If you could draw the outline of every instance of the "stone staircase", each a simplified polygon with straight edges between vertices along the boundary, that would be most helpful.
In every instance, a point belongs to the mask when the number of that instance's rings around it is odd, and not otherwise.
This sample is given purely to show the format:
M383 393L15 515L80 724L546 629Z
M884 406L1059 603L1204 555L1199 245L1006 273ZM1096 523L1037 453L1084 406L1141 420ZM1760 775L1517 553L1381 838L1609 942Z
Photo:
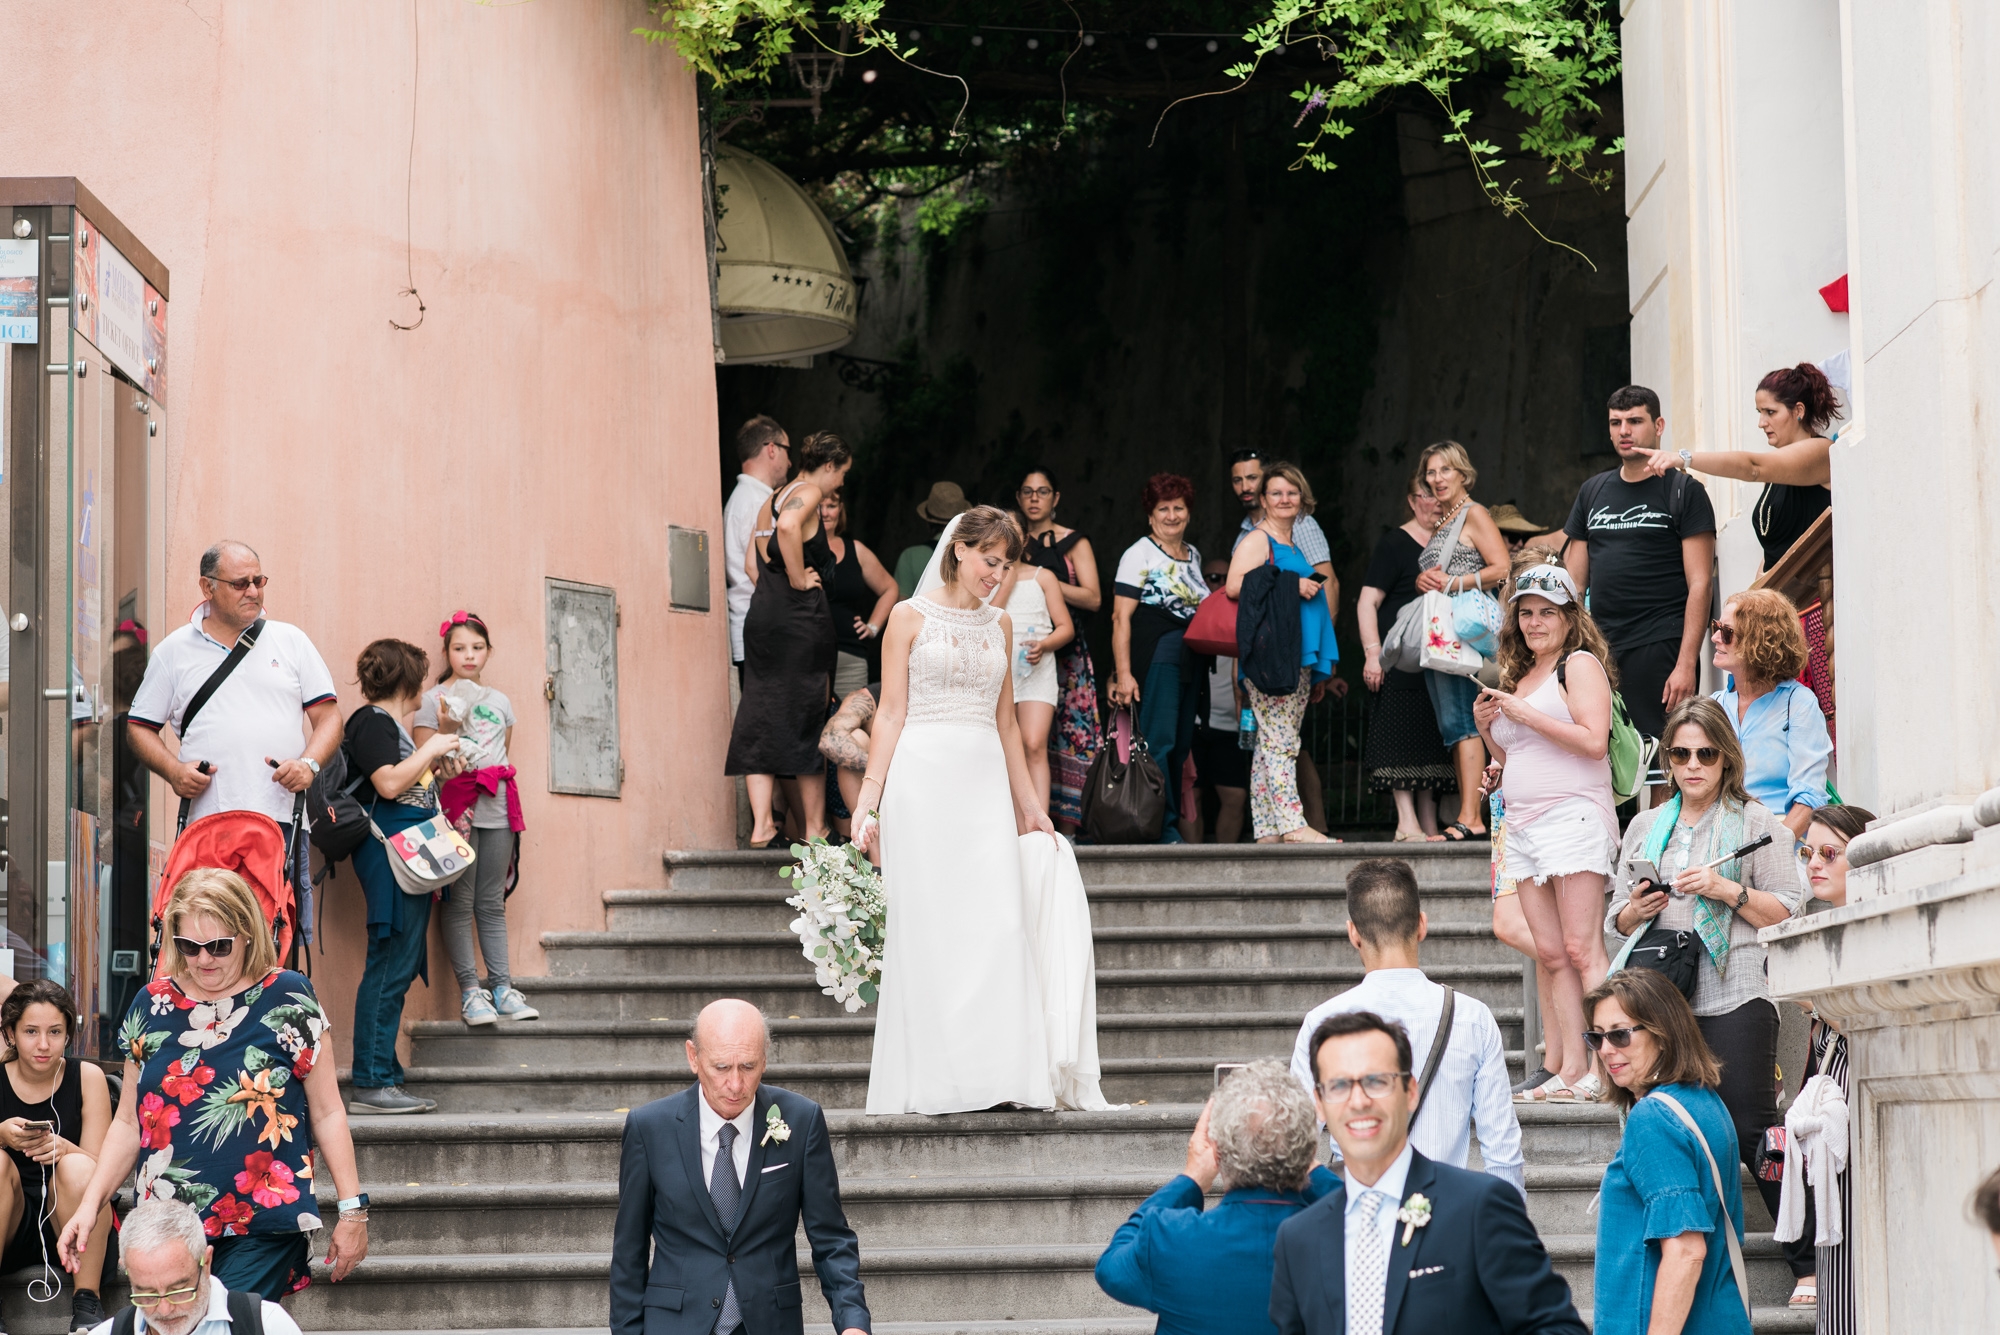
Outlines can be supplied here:
M413 1119L356 1119L355 1137L374 1217L371 1257L346 1285L316 1284L289 1304L306 1330L603 1328L619 1141L625 1111L688 1085L682 1045L697 1009L718 996L742 996L770 1014L777 1047L769 1078L826 1106L850 1220L859 1234L869 1301L883 1335L999 1330L1032 1335L1150 1332L1154 1319L1106 1298L1091 1274L1101 1248L1135 1204L1177 1171L1216 1062L1288 1054L1303 1011L1360 978L1360 963L1344 936L1343 877L1361 856L1404 855L1415 865L1432 925L1423 960L1430 974L1492 1005L1512 1048L1521 1037L1521 961L1491 935L1485 848L1352 844L1320 848L1240 846L1078 850L1096 921L1100 1039L1107 1095L1130 1110L1089 1114L981 1113L940 1118L863 1116L873 1014L847 1015L819 991L791 933L779 852L669 853L667 889L607 891L608 931L546 934L550 976L519 980L545 1019L472 1031L456 1023L418 1022L409 1088L439 1100L440 1113ZM1597 1182L1619 1139L1616 1117L1600 1108L1522 1108L1532 1215L1583 1309L1590 1303ZM1760 1331L1811 1330L1811 1321L1782 1310L1791 1284L1760 1208L1754 1206L1748 1250ZM826 1318L806 1262L807 1321Z

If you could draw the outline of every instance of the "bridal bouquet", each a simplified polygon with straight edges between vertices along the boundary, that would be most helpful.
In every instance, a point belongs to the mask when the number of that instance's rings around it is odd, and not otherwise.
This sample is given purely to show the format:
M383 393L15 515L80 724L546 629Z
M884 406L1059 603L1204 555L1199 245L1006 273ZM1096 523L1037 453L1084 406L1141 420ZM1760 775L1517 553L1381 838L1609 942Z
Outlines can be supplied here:
M805 957L814 964L817 983L850 1013L877 1001L881 958L885 937L886 901L879 871L852 844L836 847L817 837L805 845L793 844L790 851L799 861L779 872L796 890L785 902L800 912L789 926L799 936Z

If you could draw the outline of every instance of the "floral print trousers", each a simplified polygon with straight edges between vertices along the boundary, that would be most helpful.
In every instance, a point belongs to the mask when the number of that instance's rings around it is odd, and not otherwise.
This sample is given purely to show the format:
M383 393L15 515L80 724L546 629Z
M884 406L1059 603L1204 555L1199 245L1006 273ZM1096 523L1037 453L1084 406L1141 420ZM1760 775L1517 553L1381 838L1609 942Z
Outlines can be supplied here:
M1297 689L1283 696L1266 695L1246 678L1242 683L1259 729L1251 764L1250 803L1254 836L1259 840L1283 835L1306 825L1297 779L1297 761L1301 746L1301 725L1310 695L1310 669L1301 667Z

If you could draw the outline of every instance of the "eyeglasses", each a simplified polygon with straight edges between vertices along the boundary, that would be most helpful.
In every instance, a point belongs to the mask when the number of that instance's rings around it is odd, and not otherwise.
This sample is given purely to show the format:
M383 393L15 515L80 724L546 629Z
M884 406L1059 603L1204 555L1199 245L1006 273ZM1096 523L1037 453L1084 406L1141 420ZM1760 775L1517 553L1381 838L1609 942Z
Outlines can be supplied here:
M1538 591L1551 593L1558 592L1568 595L1571 591L1568 581L1556 573L1537 574L1528 571L1517 578L1514 587L1516 592Z
M1048 486L1032 487L1022 486L1018 492L1018 496L1023 499L1045 499L1052 498L1055 494L1054 488Z
M203 1277L209 1264L205 1259L198 1268L196 1280L192 1286L163 1292L151 1292L131 1289L129 1296L132 1306L148 1309L163 1305L185 1306L207 1290Z
M1709 630L1716 642L1724 646L1732 646L1737 632L1734 627L1726 625L1718 620L1710 620L1709 625Z
M1845 856L1845 846L1829 844L1817 846L1802 844L1797 847L1797 858L1802 865L1810 865L1815 859L1830 865Z
M263 575L230 580L214 576L203 576L211 583L218 586L228 586L240 594L253 588L261 590L267 585L270 577Z
M232 935L205 942L199 942L176 935L173 940L177 952L185 959L193 959L204 952L217 961L232 956L236 938Z
M1705 766L1713 766L1720 760L1721 754L1719 749L1711 746L1698 748L1668 747L1666 753L1671 764L1678 766L1687 765L1692 758Z
M1642 1024L1603 1031L1586 1030L1582 1035L1588 1049L1599 1052L1607 1041L1616 1049L1623 1050L1629 1046L1635 1033L1643 1031L1646 1027Z
M1369 1098L1377 1098L1386 1095L1398 1081L1407 1080L1411 1074L1407 1071L1388 1073L1369 1073L1356 1078L1339 1077L1323 1082L1320 1086L1321 1093L1330 1100L1337 1102L1347 1100L1356 1084L1360 1086Z

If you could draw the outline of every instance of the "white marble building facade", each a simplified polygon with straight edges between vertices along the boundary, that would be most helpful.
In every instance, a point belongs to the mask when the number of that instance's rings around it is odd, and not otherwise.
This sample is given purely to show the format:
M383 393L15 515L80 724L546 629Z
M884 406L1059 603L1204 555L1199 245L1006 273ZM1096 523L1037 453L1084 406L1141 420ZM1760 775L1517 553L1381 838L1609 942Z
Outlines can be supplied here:
M2000 5L1990 0L1623 0L1633 377L1661 391L1673 447L1759 449L1751 392L1765 370L1848 351L1853 388L1834 456L1839 785L1847 798L1884 816L1854 847L1849 906L1767 930L1773 991L1813 1002L1849 1032L1854 1079L1857 1276L1863 1329L1874 1333L2000 1330L2000 1291L1986 1237L1965 1212L1971 1188L2000 1162L2000 283ZM1755 493L1748 485L1710 480L1724 526L1721 589L1744 588L1759 559L1744 516ZM1831 313L1817 289L1846 273L1852 313Z

